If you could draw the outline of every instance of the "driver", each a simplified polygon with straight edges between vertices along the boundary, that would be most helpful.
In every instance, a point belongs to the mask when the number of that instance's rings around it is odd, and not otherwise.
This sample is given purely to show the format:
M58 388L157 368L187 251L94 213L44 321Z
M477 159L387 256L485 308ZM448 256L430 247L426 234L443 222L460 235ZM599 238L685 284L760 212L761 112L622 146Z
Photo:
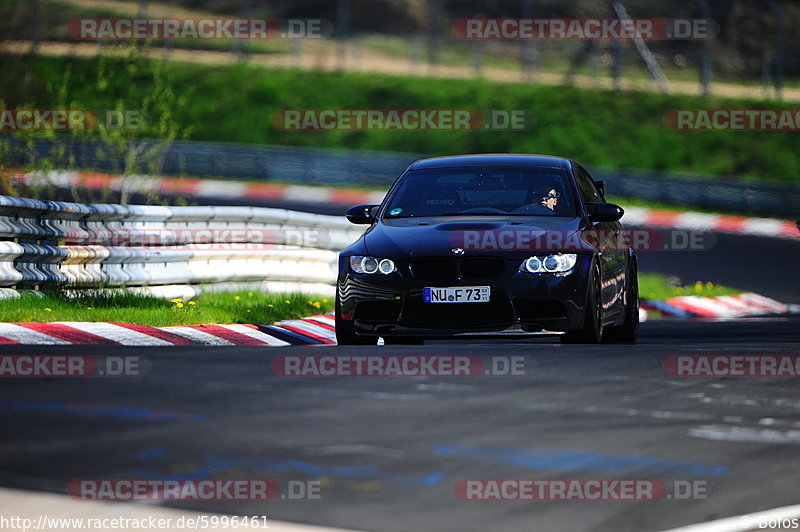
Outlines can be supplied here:
M546 207L552 211L555 211L555 208L558 202L558 198L560 197L560 193L554 188L550 188L543 191L536 195L535 200L538 199L540 204Z

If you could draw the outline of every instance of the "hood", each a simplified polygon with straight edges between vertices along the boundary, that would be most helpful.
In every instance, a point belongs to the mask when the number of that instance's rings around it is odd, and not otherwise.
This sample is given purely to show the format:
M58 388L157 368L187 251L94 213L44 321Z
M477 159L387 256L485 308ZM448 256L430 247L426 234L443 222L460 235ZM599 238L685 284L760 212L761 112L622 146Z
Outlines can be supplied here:
M580 218L546 217L468 217L421 217L382 219L363 236L367 252L371 255L385 257L451 256L454 248L465 249L464 255L477 254L483 255L502 254L506 256L527 256L533 250L557 250L559 243L579 230Z

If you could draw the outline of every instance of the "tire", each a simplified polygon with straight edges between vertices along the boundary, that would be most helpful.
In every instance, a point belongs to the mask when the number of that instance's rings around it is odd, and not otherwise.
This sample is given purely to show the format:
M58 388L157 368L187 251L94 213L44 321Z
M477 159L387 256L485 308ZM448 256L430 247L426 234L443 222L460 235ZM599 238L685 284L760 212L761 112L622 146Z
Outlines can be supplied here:
M337 293L335 307L335 332L338 345L377 345L378 336L361 336L356 334L351 323L346 321L341 318L341 314L339 298Z
M591 344L597 344L601 342L603 337L602 320L602 308L600 292L600 274L598 266L594 265L588 282L584 321L582 328L575 331L569 331L561 336L561 343L570 344L580 343Z
M605 334L604 341L624 343L634 343L637 338L639 330L639 307L638 274L637 267L632 264L629 276L629 282L628 291L626 297L625 319L622 325L613 327L608 329Z
M405 337L399 336L392 337L384 337L384 345L424 345L424 338L420 337L409 336Z

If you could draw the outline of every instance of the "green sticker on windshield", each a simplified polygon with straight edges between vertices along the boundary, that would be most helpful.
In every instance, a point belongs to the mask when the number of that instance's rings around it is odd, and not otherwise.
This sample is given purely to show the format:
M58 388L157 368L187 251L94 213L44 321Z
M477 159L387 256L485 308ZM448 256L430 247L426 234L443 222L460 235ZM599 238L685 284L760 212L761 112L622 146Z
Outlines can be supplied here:
M395 208L389 211L389 215L394 216L396 216L402 213L403 209L401 208Z

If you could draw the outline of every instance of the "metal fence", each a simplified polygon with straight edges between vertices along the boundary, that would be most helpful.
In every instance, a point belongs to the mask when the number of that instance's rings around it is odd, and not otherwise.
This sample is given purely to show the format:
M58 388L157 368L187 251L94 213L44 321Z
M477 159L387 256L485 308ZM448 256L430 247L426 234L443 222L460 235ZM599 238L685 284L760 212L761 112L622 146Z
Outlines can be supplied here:
M422 154L255 145L182 141L173 143L164 153L159 173L166 175L181 175L309 184L324 184L335 187L360 186L388 187L410 163L426 156ZM798 218L800 214L800 185L747 181L730 178L640 170L589 167L596 179L606 179L606 188L610 196L666 203L692 209L708 209L768 217ZM24 167L39 159L46 158L57 168L71 168L115 172L113 159L98 142L74 140L60 143L61 155L54 155L53 142L40 140L29 145L12 140L9 165ZM140 168L141 173L152 173L148 168Z
M393 181L409 164L423 155L405 153L370 151L354 151L284 146L267 146L227 143L175 141L165 150L156 168L141 167L136 170L144 174L153 173L200 177L215 177L300 183L318 183L338 186L358 184L376 186L385 186ZM41 139L25 142L11 138L9 142L9 165L23 167L45 158L56 168L73 168L118 173L115 163L115 156L102 142L93 140L72 140L59 142L57 151L54 142Z
M375 52L405 66L410 74L424 74L445 67L459 67L479 76L503 62L508 73L516 70L523 82L556 73L568 84L577 72L586 71L597 86L607 71L615 87L622 79L638 75L646 69L653 74L653 67L665 70L666 78L696 79L704 94L714 90L714 82L720 79L761 81L764 96L781 98L785 76L796 76L799 66L796 40L786 38L787 30L797 23L797 4L788 0L748 0L730 1L686 0L678 2L660 2L653 0L585 0L573 2L543 2L536 0L477 1L437 0L371 2L368 14L346 0L322 2L318 0L255 2L251 0L195 2L196 8L214 11L217 16L323 18L333 26L328 47L334 67L373 70ZM647 52L627 41L577 40L468 41L456 36L452 27L457 20L478 15L485 17L515 17L545 19L556 17L602 18L657 17L709 20L713 30L703 39L668 39L648 41ZM4 29L8 39L29 40L32 52L44 41L71 42L65 27L73 12L48 6L40 0L13 3ZM294 65L302 65L305 57L319 57L321 51L314 44L315 38L289 38L290 45L270 48L268 54L290 57ZM265 54L265 48L246 41L235 40L209 48L235 53L242 58ZM105 8L119 16L132 16L131 10L109 5ZM147 18L149 0L139 0L138 17ZM167 52L183 45L170 39L163 44ZM389 46L374 46L375 39L388 39ZM664 77L660 76L662 90L668 90ZM509 60L519 65L509 70Z
M609 194L614 196L658 202L688 208L716 210L773 218L778 217L797 219L800 215L800 185L737 181L720 177L625 169L590 168L594 176L607 181L606 189Z
M276 209L249 207L176 207L69 203L0 196L0 288L95 288L150 287L164 288L169 286L240 282L266 283L265 289L332 293L336 277L338 252L359 237L364 228L356 228L343 218Z

